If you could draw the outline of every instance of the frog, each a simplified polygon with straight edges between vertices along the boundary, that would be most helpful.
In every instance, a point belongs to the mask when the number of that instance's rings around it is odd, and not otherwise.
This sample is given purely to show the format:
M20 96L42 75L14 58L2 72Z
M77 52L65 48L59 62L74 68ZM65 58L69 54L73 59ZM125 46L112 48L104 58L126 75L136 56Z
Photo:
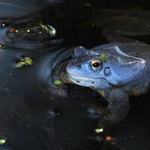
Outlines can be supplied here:
M117 123L124 119L129 112L130 108L129 96L136 96L144 94L149 91L150 77L150 72L149 68L150 64L150 45L145 43L128 37L129 36L137 36L146 35L150 33L150 21L145 20L143 21L137 21L126 22L109 27L105 28L102 32L105 37L109 42L98 46L93 48L87 49L83 46L79 46L74 49L71 59L67 62L66 67L64 71L60 73L61 82L75 84L81 86L88 87L96 91L102 95L108 102L106 109L110 112L110 119L113 124Z

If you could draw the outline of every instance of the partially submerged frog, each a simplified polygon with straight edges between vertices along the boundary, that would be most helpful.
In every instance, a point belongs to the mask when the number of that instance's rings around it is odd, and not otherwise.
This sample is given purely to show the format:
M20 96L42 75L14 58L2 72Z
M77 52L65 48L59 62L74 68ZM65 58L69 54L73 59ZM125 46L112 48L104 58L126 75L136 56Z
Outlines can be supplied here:
M98 46L88 50L81 46L75 48L73 56L66 66L66 70L60 74L60 77L63 82L76 84L82 86L88 87L95 90L103 96L108 102L107 108L111 113L111 119L113 123L117 123L125 117L130 107L129 100L129 95L140 95L145 93L149 90L150 72L149 68L150 64L150 46L146 44L142 43L136 43L136 40L131 39L123 36L124 35L146 35L143 33L149 33L150 28L148 23L149 22L145 21L138 24L139 29L135 30L134 26L134 22L130 23L126 23L125 26L121 27L119 25L107 28L103 32L104 36L112 43ZM137 29L137 22L135 22L136 29ZM125 29L129 29L126 31L125 33ZM142 26L142 30L140 29Z

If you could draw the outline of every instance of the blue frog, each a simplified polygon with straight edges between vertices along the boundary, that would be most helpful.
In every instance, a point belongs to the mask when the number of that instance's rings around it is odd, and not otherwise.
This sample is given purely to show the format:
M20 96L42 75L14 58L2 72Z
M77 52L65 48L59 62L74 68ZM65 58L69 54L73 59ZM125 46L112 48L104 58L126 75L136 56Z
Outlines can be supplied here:
M111 114L111 122L116 123L123 119L127 114L130 108L129 99L129 95L134 95L132 96L140 95L145 93L149 90L150 72L149 68L150 64L150 45L140 42L130 38L123 35L145 35L150 29L149 25L147 21L142 21L141 24L143 25L137 27L138 22L136 21L134 22L130 22L124 23L124 26L115 25L115 26L104 29L103 33L110 43L98 46L91 49L87 49L82 46L75 48L73 56L71 60L66 64L66 69L61 77L62 81L71 83L91 88L101 94L108 102L107 108Z

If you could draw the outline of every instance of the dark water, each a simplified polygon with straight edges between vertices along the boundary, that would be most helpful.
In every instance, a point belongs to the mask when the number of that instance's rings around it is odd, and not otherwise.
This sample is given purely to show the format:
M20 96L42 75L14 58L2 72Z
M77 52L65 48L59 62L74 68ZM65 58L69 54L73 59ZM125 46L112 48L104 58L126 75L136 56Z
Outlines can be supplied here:
M91 24L92 19L97 21L97 17L91 19L90 17L96 15L97 5L104 7L107 3L104 1L93 1L93 4L86 1L58 1L55 3L52 1L22 1L13 4L9 2L0 2L0 6L10 8L9 12L5 13L1 16L0 27L0 116L0 140L4 141L0 146L0 150L81 150L85 149L90 150L119 150L124 149L131 150L135 149L142 150L146 150L150 149L149 142L149 132L148 127L150 126L149 119L149 93L143 96L131 98L131 109L128 115L124 120L117 124L112 126L109 121L105 107L107 104L103 98L98 94L90 89L73 85L55 85L53 81L59 80L58 73L59 66L68 60L71 56L71 51L77 46L82 45L89 48L108 42L101 34L102 28ZM33 61L31 65L24 65L18 69L16 66L19 62L25 62L25 57L29 58ZM105 139L106 135L113 137L110 141ZM96 134L95 129L102 129L102 132ZM50 30L44 29L45 25ZM49 31L56 31L56 34ZM21 13L16 13L21 9Z

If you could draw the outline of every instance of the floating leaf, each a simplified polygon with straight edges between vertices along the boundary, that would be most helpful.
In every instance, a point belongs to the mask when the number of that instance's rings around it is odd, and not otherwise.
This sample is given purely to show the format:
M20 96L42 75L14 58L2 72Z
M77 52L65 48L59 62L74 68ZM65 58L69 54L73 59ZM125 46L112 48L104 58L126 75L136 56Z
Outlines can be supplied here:
M103 128L97 128L99 129L95 129L96 134L97 133L99 133L103 132Z
M5 139L0 139L0 145L4 144L6 141Z
M32 59L28 57L23 58L25 59L25 65L32 65Z
M32 65L32 63L33 63L31 58L27 57L22 58L18 63L17 63L15 67L18 68L20 68L25 65Z
M25 61L25 65L32 65L32 62L30 61Z
M101 57L103 62L106 62L106 58L104 54L102 54Z
M60 85L61 83L61 81L59 80L55 80L54 83L56 85Z
M22 62L18 62L15 67L18 68L20 68L26 63Z

